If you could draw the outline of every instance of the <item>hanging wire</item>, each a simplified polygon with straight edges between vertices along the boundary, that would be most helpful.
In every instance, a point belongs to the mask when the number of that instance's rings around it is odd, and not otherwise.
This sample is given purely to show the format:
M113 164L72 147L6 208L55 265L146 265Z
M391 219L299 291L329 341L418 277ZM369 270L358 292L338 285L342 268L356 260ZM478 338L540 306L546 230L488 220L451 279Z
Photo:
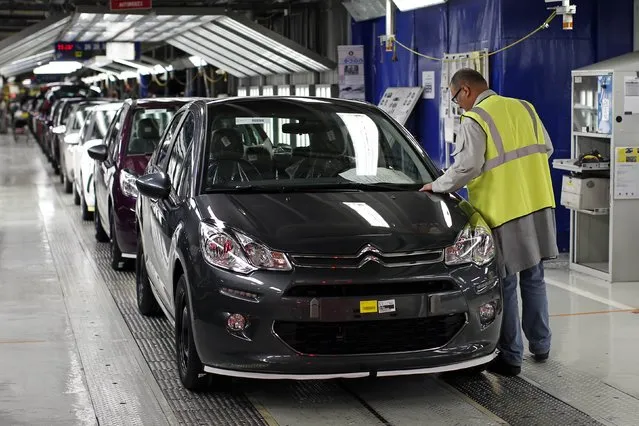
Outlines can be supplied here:
M536 34L540 31L549 27L549 25L553 19L557 16L557 12L553 11L549 17L541 25L531 32L525 36L514 42L504 47L492 52L484 53L480 53L480 58L487 56L489 57L502 52L513 47L518 44L528 39ZM396 44L408 51L418 56L428 59L436 61L445 62L452 62L464 60L465 58L452 59L448 59L438 58L426 55L418 52L406 46L396 39L394 39L394 44Z
M222 81L225 77L225 75L221 75L218 79L212 78L208 76L208 71L207 73L205 69L203 72L203 74L204 78L210 83L216 83ZM214 73L214 71L211 72Z

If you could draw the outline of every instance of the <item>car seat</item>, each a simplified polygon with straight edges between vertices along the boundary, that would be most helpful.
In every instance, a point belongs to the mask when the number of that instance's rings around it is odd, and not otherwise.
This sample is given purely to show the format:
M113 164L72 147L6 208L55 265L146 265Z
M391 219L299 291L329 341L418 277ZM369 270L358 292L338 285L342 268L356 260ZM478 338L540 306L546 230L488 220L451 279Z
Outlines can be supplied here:
M140 119L136 124L135 133L135 137L130 141L128 149L129 154L144 154L151 153L154 151L161 136L158 126L155 120L150 118Z
M341 130L337 127L331 127L325 131L313 133L310 136L309 156L301 161L294 174L294 178L320 178L335 177L343 171L351 168L350 161L346 155L346 143Z
M241 136L235 129L223 128L214 131L212 135L209 156L210 160L207 175L207 180L209 185L218 185L236 181L240 182L262 179L261 175L256 167L248 161L244 159L244 147Z
M259 171L263 178L268 179L274 179L274 163L270 153L266 147L262 146L251 146L246 148L246 157L249 163L256 167L258 171Z

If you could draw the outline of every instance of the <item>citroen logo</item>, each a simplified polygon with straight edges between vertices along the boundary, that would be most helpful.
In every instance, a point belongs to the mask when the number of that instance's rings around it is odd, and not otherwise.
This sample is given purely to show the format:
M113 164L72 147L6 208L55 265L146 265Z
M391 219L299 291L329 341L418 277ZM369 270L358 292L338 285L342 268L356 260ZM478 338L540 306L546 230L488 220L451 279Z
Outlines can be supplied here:
M379 264L383 263L379 256L381 255L381 251L375 247L369 244L365 245L360 251L357 256L358 258L364 256L364 257L359 264L359 268L363 266L369 262L375 262Z

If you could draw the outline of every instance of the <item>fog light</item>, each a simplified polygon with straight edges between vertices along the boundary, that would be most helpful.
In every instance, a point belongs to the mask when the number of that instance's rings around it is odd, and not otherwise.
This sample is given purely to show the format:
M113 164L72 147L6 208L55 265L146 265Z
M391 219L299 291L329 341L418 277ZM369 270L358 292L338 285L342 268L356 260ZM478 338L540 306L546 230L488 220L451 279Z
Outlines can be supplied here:
M239 332L245 330L248 325L248 321L243 315L239 314L231 314L227 320L227 328L231 331L235 332Z
M494 321L496 317L497 309L497 301L492 301L480 306L479 311L481 324L484 326L488 325Z

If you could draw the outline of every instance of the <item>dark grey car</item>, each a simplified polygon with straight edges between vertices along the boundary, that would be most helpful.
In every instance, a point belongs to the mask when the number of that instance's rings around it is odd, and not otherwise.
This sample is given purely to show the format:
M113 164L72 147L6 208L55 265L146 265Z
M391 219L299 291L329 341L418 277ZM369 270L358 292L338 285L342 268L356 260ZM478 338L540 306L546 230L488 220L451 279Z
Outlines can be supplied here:
M140 242L137 260L138 309L147 316L162 311L175 323L177 361L182 382L189 390L201 387L204 371L216 377L314 379L431 373L464 369L479 370L494 358L502 317L501 289L494 264L495 251L490 230L477 212L461 197L418 192L419 188L440 173L409 133L373 105L334 99L278 97L195 101L177 112L137 186L140 192L136 208Z

